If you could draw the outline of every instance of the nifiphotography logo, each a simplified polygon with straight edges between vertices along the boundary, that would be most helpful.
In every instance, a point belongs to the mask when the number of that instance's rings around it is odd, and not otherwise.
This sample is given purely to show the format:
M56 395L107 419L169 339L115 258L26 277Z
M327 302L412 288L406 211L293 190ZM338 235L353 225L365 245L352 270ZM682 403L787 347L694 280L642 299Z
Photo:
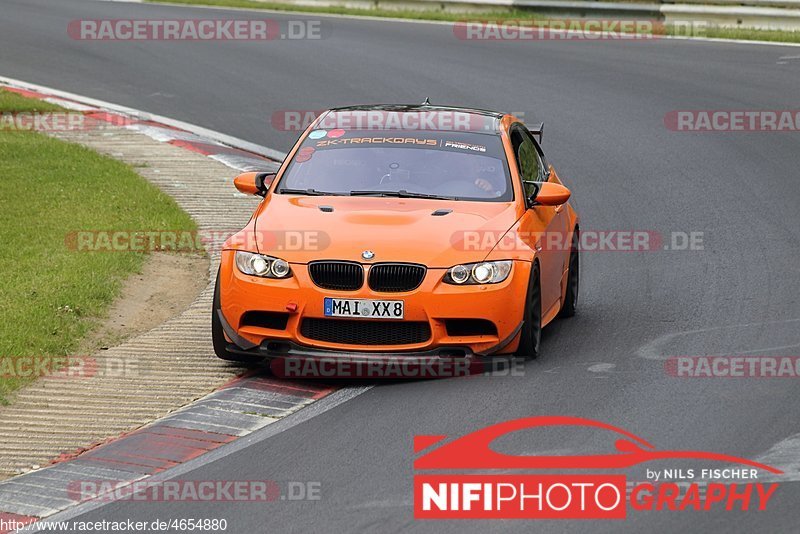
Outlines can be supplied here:
M759 471L780 475L784 473L773 467L743 458L706 451L658 450L646 441L620 428L595 420L566 416L541 416L513 420L493 425L452 440L443 435L423 435L414 437L415 454L433 448L415 459L414 466L414 517L421 519L626 519L628 506L637 511L666 510L676 511L764 510L778 487L777 483L758 482ZM566 427L606 430L613 436L616 452L592 455L520 456L496 452L490 447L493 441L514 431ZM629 483L625 474L612 472L655 461L701 461L710 463L700 468L685 469L681 467L646 471L647 481ZM559 474L561 470L591 470L589 474ZM529 474L530 470L544 470L547 474ZM682 483L670 482L666 479L679 479Z

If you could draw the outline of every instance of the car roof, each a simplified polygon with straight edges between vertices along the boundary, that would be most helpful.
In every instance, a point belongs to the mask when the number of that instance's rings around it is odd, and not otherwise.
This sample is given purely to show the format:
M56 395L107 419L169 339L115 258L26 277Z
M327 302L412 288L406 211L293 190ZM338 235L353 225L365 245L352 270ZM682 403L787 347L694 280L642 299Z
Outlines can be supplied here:
M454 111L491 117L499 119L503 117L505 113L482 109L453 106L443 106L427 104L420 104L416 105L408 104L378 104L374 105L359 105L331 108L329 112L346 111L371 111L369 110L382 111L411 112L432 111Z

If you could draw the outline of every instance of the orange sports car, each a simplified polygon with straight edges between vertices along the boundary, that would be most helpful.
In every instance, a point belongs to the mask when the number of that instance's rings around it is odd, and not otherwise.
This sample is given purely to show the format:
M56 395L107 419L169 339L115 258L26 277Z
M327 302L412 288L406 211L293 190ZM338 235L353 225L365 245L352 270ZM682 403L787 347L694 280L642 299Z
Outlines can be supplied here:
M354 356L375 357L390 355L411 358L473 358L497 354L513 354L533 358L540 353L541 328L557 317L575 314L579 286L578 215L569 202L570 195L541 150L542 125L530 130L512 115L474 109L432 106L424 105L364 106L332 109L318 116L300 137L276 173L243 173L234 180L239 191L264 197L246 227L224 243L212 311L213 346L220 359L251 362L278 357Z

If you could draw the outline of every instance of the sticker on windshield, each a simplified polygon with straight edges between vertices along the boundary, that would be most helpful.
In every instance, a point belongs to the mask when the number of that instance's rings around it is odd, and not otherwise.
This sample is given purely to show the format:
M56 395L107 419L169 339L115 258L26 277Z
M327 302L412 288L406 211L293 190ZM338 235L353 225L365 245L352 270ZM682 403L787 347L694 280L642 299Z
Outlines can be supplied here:
M309 133L308 137L311 139L320 139L326 136L327 132L327 130L315 130L310 133Z
M333 138L338 138L344 135L345 134L345 130L341 129L334 129L327 132L328 137Z
M298 152L295 158L295 162L302 163L310 160L316 150L312 147L302 147Z
M356 138L330 139L317 141L318 148L340 145L375 144L404 144L431 146L437 146L438 142L434 139L422 139L410 137L360 137ZM327 137L331 137L333 132L329 132Z
M453 141L445 141L444 148L454 148L473 151L476 152L486 152L486 146L482 145Z

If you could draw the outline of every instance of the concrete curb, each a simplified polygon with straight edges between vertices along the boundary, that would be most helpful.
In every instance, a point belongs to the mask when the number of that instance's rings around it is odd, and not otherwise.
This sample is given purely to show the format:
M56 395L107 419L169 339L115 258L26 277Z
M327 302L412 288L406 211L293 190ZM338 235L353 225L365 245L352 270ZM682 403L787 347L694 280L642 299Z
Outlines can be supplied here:
M204 137L202 129L181 123L163 124L151 115L121 107L101 107L96 101L2 78L6 89L109 120L109 126L93 130L64 131L50 134L67 141L78 143L133 165L140 174L173 197L196 221L200 230L220 237L208 244L211 261L207 287L185 312L164 324L121 345L94 355L100 370L112 360L136 362L136 372L110 376L103 373L79 379L67 376L48 377L22 389L13 405L0 408L0 474L14 474L51 461L56 463L0 483L0 519L25 521L43 518L81 503L82 498L73 488L77 480L102 479L124 484L150 477L273 423L331 393L335 389L316 383L285 382L264 376L235 377L242 369L214 357L210 337L210 308L221 242L226 232L244 227L258 200L238 193L231 185L232 168L243 170L273 170L279 166L275 160L252 150L257 147L226 136Z
M186 407L115 440L86 450L72 459L0 483L0 516L19 521L41 519L88 501L99 500L135 482L139 482L265 427L331 393L334 389L312 384L287 384L267 377L249 376L237 379ZM106 491L86 493L81 484L89 482L95 487L104 487Z
M281 161L286 157L285 153L260 145L189 123L100 100L56 89L11 78L0 76L0 85L29 93L29 96L55 102L61 106L79 111L105 111L145 124L150 124L162 130L166 129L171 130L175 133L183 131L207 142L240 151L259 160L271 160L276 163Z

